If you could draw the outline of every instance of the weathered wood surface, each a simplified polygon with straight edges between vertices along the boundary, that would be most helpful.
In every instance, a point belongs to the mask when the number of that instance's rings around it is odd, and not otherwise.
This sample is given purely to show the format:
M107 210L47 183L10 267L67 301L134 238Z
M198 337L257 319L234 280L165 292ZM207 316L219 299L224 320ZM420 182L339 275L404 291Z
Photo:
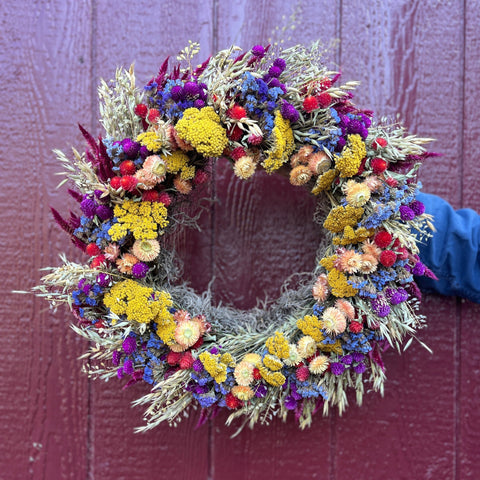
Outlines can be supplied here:
M480 129L478 92L480 73L480 9L477 1L335 1L299 2L292 6L289 1L205 1L129 2L21 0L1 3L0 110L4 146L0 151L2 166L2 228L0 232L5 299L1 303L0 382L0 477L7 479L109 479L138 478L253 479L257 478L302 479L386 478L451 479L477 478L480 467L479 363L480 341L474 331L480 319L480 308L466 301L429 296L425 300L424 309L430 325L419 337L434 349L433 357L416 343L401 357L392 351L387 355L388 378L385 397L366 395L362 408L352 404L343 417L316 418L312 428L301 433L292 420L244 432L230 440L233 430L223 426L223 414L196 431L194 417L173 430L165 426L143 435L134 435L132 429L143 421L141 409L130 409L130 401L145 391L141 384L123 391L118 383L91 382L80 372L77 357L87 346L68 329L68 317L63 311L53 316L39 299L10 294L10 290L29 288L39 281L41 267L57 264L59 251L74 252L50 219L48 206L66 209L65 190L55 190L58 168L50 149L82 145L75 125L77 121L98 132L96 87L99 77L111 78L116 65L135 63L139 82L147 81L167 55L174 55L191 39L200 40L204 56L235 42L244 48L276 40L286 44L339 38L331 56L347 79L361 80L356 102L385 116L399 112L412 132L439 139L432 147L445 155L426 164L421 175L425 191L440 194L457 207L480 208L478 189ZM204 214L201 233L182 232L176 239L186 263L186 276L198 290L204 290L212 278L215 299L244 308L254 305L257 298L276 297L283 280L294 272L311 268L318 231L311 221L313 201L291 187L285 179L261 174L246 184L236 180L220 161L209 189L216 200L209 214Z

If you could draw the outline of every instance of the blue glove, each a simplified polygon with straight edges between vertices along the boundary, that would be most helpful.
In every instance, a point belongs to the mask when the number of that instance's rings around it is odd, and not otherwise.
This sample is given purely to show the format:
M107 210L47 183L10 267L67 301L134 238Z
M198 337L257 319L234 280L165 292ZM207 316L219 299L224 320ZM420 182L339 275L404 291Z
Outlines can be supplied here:
M421 290L435 292L444 295L458 295L480 304L480 216L472 209L463 209L456 211L444 200L436 196L422 193L416 198L425 204L425 212L434 215L434 223L436 231L426 244L419 244L420 258L424 264L434 272L440 280L437 281L424 277L416 279Z

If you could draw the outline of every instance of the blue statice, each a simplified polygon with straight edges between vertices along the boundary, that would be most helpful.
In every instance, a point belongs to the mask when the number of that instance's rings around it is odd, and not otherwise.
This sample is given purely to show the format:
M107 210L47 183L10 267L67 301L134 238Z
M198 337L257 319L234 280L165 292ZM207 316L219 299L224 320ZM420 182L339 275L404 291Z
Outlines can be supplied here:
M317 302L313 307L313 314L318 317L321 315L325 308L323 305L319 305Z
M364 354L368 353L372 348L370 345L369 341L373 336L372 332L368 332L367 337L363 332L359 333L348 332L343 335L343 341L342 348L347 351L363 353Z
M112 160L114 164L113 170L118 172L118 166L125 158L125 156L122 144L120 142L116 142L112 137L105 137L102 141L106 149L108 155Z
M241 97L244 97L247 93L249 91L257 92L259 90L260 86L260 82L262 82L266 86L265 82L262 81L264 80L256 79L250 72L246 72L242 75L241 92Z
M190 377L191 375L191 379L195 381L198 385L203 386L207 385L208 383L213 382L213 378L204 370L203 372L199 373L195 372L191 372Z
M393 206L389 204L385 205L377 202L376 212L371 215L358 224L358 227L364 227L368 229L374 229L379 227L395 213Z
M153 371L149 363L147 363L144 368L143 379L146 382L150 384L154 384L153 373Z
M332 107L330 107L330 113L332 117L337 124L341 122L340 116L339 116L337 111Z
M277 98L283 94L283 90L279 87L274 87L269 89L268 90L268 98L271 100L276 102L279 99Z
M199 403L202 408L207 408L211 406L217 402L217 398L213 394L209 393L205 394L200 394L192 393L193 398L195 398Z
M369 278L375 287L378 291L382 291L387 284L391 281L395 280L397 276L397 272L393 269L386 270L378 270L374 273L371 274Z
M152 81L152 82L144 86L144 90L147 91L151 91L157 88L158 87L158 83L154 81Z
M346 282L354 288L358 289L362 289L366 286L368 285L368 280L360 280L358 281L348 280L348 282Z
M149 340L147 342L146 347L148 348L159 349L163 346L163 342L155 333L151 332Z
M267 112L264 112L264 128L267 133L270 134L274 127L274 119L273 115Z
M324 388L311 382L306 381L304 382L297 382L296 392L304 398L316 398L321 397L326 400L327 398L327 393Z

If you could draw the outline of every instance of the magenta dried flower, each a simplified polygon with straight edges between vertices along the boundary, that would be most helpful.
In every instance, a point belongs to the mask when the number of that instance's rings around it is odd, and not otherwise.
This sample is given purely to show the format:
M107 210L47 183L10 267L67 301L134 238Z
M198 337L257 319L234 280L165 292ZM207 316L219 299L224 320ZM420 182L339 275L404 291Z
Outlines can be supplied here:
M104 288L109 286L111 281L111 277L107 274L103 273L101 273L97 275L96 279L96 283L102 287Z
M265 54L265 48L261 45L257 45L252 48L252 53L255 57L262 58Z
M269 71L268 72L271 77L277 78L281 75L282 71L282 70L274 65L272 65L269 69Z
M345 371L345 367L342 363L338 362L334 362L330 364L330 366L331 372L335 375L340 375Z
M278 58L274 60L273 65L274 66L278 68L283 72L284 71L286 67L286 63L284 59L280 58Z
M99 205L96 209L95 214L102 220L107 220L113 217L114 214L112 209L109 206L105 205Z
M194 82L188 82L184 84L183 90L185 97L195 98L200 92L200 90L198 84Z
M425 213L425 205L420 201L416 200L409 204L409 206L415 214L417 216L421 215L421 214Z
M121 357L122 355L120 351L115 350L112 354L112 363L114 366L118 366L120 362Z
M401 219L404 221L409 221L414 219L415 218L415 214L413 210L410 207L403 205L399 208Z
M140 144L128 138L122 140L122 145L125 155L130 158L135 158L138 154L140 148Z
M204 368L204 367L202 363L199 359L196 359L194 362L192 367L195 372L199 373L203 372Z
M148 272L150 268L146 264L142 262L139 262L132 266L132 275L136 278L144 278Z
M293 396L289 395L285 398L284 404L285 402L285 408L288 410L293 410L296 408L297 404L297 402Z
M97 206L98 206L96 202L87 196L84 196L84 198L81 203L80 206L82 211L86 217L90 218L94 218L94 217L96 213Z
M183 88L181 86L177 85L173 86L170 93L171 93L171 96L174 101L177 102L182 100L184 96Z
M134 373L134 369L133 362L131 359L127 359L124 361L123 368L123 373L127 375L131 375Z
M353 370L356 372L354 373L360 374L364 373L366 370L366 365L363 363L361 363L353 367Z
M281 108L281 115L286 119L293 123L297 121L299 117L299 113L298 112L293 105L286 101L284 101Z
M124 351L127 355L131 354L137 350L137 343L135 338L130 336L129 335L122 343L122 347Z

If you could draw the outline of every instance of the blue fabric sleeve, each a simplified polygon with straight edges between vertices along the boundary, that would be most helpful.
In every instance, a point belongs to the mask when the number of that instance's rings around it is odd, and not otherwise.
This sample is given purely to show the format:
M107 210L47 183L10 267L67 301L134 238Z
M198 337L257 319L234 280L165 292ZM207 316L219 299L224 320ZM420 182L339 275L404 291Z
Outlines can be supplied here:
M436 230L426 244L419 244L421 261L435 273L439 280L437 281L424 277L417 279L419 287L426 291L431 291L445 295L458 295L480 304L480 217L474 210L468 209L454 210L445 200L433 195L421 193L416 198L425 204L425 212L434 215L434 223Z

